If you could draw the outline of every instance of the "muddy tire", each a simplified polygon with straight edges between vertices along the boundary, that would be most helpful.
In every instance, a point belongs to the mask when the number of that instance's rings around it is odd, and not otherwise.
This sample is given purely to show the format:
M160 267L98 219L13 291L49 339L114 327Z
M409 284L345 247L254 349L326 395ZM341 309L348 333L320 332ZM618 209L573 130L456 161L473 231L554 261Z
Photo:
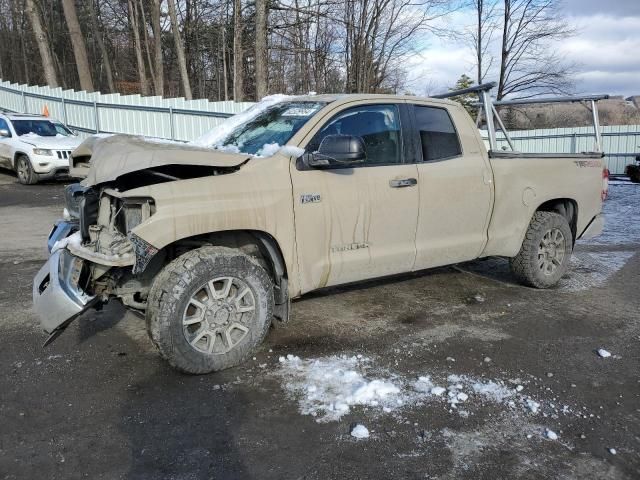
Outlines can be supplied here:
M34 171L30 159L25 155L20 155L16 160L15 168L19 182L24 185L32 185L37 183L38 179L37 175Z
M156 277L148 298L147 325L149 335L163 357L174 367L186 373L203 374L230 368L243 362L264 339L271 323L273 312L273 284L271 278L255 259L237 250L225 247L207 246L186 253L169 263Z
M548 288L556 285L567 270L573 247L573 241L570 227L565 217L556 213L539 211L535 213L527 231L520 250L518 254L509 261L512 271L522 283L537 288Z

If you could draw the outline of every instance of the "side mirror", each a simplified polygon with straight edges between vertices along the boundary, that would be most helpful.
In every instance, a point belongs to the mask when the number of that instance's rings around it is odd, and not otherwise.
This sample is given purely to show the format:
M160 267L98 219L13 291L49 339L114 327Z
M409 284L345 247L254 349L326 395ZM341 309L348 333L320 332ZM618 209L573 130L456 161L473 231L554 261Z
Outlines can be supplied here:
M363 163L366 158L365 147L362 138L348 135L328 135L322 141L319 147L318 151L308 156L307 162L310 167L316 168L339 167L348 167L357 164Z
M11 137L11 133L6 129L0 129L0 137L2 137L6 138Z

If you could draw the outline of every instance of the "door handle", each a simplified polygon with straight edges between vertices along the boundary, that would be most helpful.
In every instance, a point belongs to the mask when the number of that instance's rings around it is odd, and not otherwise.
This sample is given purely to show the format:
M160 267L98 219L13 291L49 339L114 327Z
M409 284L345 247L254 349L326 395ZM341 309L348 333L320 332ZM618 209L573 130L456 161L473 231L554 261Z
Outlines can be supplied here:
M397 179L391 180L390 179L389 184L391 188L400 188L409 187L417 185L417 180L414 178L408 178L406 179Z

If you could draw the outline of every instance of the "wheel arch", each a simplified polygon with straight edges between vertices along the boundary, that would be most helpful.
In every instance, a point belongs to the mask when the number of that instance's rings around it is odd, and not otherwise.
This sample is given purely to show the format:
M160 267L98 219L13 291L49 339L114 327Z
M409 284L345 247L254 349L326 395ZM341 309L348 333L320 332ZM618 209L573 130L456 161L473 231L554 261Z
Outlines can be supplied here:
M231 248L236 248L253 257L263 260L277 287L281 285L282 281L288 279L289 271L282 250L277 240L269 233L259 230L227 230L195 235L175 240L161 248L156 255L163 255L167 262L191 250L207 245L225 246Z
M551 199L544 202L537 207L533 214L539 211L554 212L564 217L567 221L570 227L572 234L572 240L574 245L575 243L577 234L578 212L578 204L574 199L568 198L554 198L556 199Z
M31 163L31 158L29 157L28 153L21 151L17 151L14 153L13 160L13 167L15 171L17 168L17 161L20 156L25 156Z

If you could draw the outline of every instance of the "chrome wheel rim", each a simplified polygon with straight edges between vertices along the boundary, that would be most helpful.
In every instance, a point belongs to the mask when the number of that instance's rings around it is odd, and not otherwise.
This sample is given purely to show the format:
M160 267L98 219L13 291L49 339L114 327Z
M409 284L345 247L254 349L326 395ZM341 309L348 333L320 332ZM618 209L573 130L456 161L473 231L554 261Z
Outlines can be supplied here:
M552 228L545 233L540 242L538 253L538 265L540 270L546 275L553 275L562 264L565 257L565 245L566 241L562 231L556 228Z
M26 182L28 178L28 167L25 160L22 157L18 162L18 166L17 173L19 178L22 182Z
M200 352L217 355L227 353L238 345L246 336L250 330L248 326L256 313L256 303L254 294L247 284L241 279L233 277L218 277L207 282L198 289L189 299L182 318L183 333L190 346Z

